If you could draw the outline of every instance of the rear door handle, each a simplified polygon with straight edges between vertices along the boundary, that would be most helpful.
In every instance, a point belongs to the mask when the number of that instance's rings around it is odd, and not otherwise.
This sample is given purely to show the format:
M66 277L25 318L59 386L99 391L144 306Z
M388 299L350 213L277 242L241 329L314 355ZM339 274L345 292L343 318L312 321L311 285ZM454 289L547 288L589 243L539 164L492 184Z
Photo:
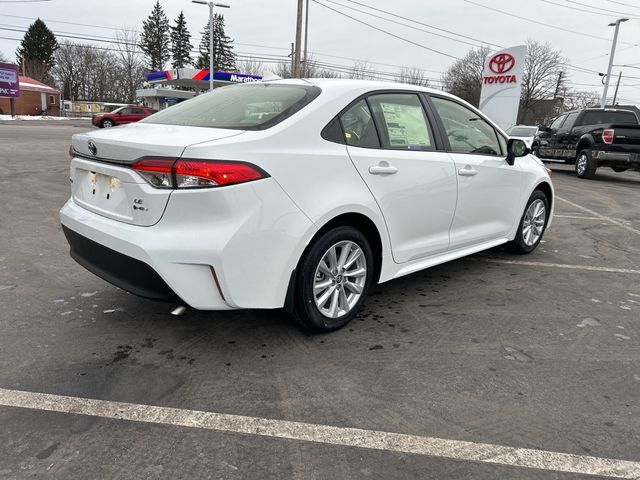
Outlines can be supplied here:
M461 176L474 176L478 174L478 171L469 166L467 166L464 168L458 169L458 174Z
M396 167L392 166L385 162L381 162L380 164L371 166L369 168L369 173L375 175L389 175L397 173L398 169Z

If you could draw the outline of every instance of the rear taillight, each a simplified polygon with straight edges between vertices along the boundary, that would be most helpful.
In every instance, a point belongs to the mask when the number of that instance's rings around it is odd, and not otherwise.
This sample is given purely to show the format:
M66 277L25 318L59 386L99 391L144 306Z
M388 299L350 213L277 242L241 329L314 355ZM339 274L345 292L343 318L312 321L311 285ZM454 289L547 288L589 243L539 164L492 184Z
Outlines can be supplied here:
M70 158L73 158L74 156L74 150L72 145L71 144L68 150L68 154Z
M219 187L243 183L268 177L269 175L257 166L246 162L186 159L164 159L142 158L131 167L140 173L147 182L158 188L176 188L181 189L188 188Z
M604 129L602 135L603 142L606 144L612 144L614 139L614 129Z

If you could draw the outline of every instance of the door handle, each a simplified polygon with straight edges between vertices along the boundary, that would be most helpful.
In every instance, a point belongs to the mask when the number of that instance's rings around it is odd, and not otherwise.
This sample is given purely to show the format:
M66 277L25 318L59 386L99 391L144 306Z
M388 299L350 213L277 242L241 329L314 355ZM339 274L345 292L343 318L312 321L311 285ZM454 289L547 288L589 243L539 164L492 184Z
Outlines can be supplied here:
M397 173L398 169L395 167L390 165L386 162L381 162L380 164L371 166L369 168L369 173L375 175L389 175Z
M468 165L464 168L458 169L458 174L461 176L474 176L478 174L478 173L479 172Z

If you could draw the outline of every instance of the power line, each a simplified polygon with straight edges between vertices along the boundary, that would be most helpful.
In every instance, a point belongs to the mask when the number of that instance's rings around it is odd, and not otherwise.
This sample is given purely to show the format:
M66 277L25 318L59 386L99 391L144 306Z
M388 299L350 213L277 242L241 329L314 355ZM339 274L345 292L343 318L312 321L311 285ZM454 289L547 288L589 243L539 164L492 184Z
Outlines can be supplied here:
M360 9L341 4L333 0L323 0L326 2L361 13L392 23L425 33L447 39L475 47L482 46L475 43L473 43L455 38L445 35L432 32L423 28L416 27L405 23L394 20Z
M602 11L598 12L581 8L575 7L570 5L566 5L549 0L541 0L542 2L574 11L578 11L600 16L611 18L613 16L606 13L602 13ZM572 1L572 3L589 7L589 6L581 3ZM619 12L611 11L611 13L618 14L623 14ZM568 2L571 0L564 0ZM622 15L628 15L627 13Z
M464 38L470 40L483 44L493 46L500 48L504 48L502 46L494 43L489 42L469 36L465 35L449 30L429 24L407 17L384 10L377 8L371 6L361 2L354 0L344 0L350 3L352 3L398 18L431 28L440 31Z
M607 1L611 3L612 3L628 7L640 9L640 6L636 6L621 2L613 0L605 0Z
M515 18L547 27L561 31L595 39L611 42L609 38L592 35L585 33L573 30L547 23L535 20L525 17L514 14L495 8L470 0L463 0L464 2L499 13ZM618 43L629 45L633 45L628 42L620 42Z
M317 0L311 0L315 3L334 12L346 17L356 22L367 26L375 30L400 40L411 44L432 52L451 58L458 60L459 58L453 55L428 47L427 46L410 40L397 35L375 26L342 12L322 3Z
M591 5L576 1L577 0L564 0L569 3L587 7L594 9L600 9L600 7L595 7ZM608 12L616 14L628 16L633 17L635 16L637 19L637 14L631 14L624 12L616 11L612 10L608 10Z

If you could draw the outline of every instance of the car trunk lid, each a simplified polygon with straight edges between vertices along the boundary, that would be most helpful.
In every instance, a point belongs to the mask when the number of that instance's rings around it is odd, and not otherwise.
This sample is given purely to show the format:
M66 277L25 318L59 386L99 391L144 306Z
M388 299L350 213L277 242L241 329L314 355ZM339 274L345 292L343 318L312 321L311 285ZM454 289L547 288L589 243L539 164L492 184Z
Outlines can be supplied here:
M73 136L72 144L74 155L71 162L70 177L72 184L72 197L74 202L89 211L121 222L142 226L150 226L155 224L161 219L172 192L169 188L156 188L147 183L145 179L130 167L139 159L145 157L154 157L179 159L186 147L203 142L210 142L234 136L241 135L243 131L219 129L186 127L179 126L134 124L126 127L119 127L102 131L93 131Z

